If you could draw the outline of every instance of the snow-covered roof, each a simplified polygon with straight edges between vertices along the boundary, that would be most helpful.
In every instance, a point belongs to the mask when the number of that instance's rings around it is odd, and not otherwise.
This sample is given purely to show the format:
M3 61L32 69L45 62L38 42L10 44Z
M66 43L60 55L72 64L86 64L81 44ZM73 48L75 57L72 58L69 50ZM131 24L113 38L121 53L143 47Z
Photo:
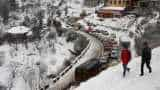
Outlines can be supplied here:
M122 11L120 10L125 10L125 7L116 7L106 6L108 7L104 7L101 9L110 10L117 10Z
M7 31L8 33L17 34L22 34L26 33L30 31L30 28L28 28L24 26L16 26L18 27L13 27Z

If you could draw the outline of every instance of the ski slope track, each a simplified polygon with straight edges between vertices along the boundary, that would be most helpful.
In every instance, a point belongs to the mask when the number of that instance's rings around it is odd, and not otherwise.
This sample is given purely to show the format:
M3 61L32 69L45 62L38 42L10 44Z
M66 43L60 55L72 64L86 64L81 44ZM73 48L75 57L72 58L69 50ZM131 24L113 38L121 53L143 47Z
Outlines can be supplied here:
M101 42L95 38L83 32L79 31L76 32L80 34L81 34L86 37L87 37L88 41L89 39L89 44L87 46L81 53L78 57L76 57L73 63L62 71L59 75L52 80L50 84L49 82L49 86L48 90L63 90L65 88L71 83L75 81L75 71L76 67L77 67L82 64L94 58L101 57L99 56L103 55L103 52L104 48Z

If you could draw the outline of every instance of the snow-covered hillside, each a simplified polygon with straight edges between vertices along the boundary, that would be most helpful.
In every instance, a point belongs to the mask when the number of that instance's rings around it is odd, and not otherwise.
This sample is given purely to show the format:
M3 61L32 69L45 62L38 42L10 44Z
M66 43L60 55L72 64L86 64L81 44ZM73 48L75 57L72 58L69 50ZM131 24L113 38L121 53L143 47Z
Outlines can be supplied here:
M70 59L72 56L72 54L67 50L69 49L73 50L73 43L67 43L65 37L56 37L58 38L54 41L55 40L50 40L53 42L49 43L49 41L45 39L40 41L36 41L34 42L28 43L28 50L23 44L19 44L16 46L15 44L11 45L5 44L0 46L0 90L1 90L1 87L8 89L15 90L38 90L38 86L42 84L48 80L47 77L49 75L53 74L55 75L65 68L65 61Z
M160 81L160 77L159 79L160 74L160 70L159 65L160 67L160 60L159 62L160 54L159 56L160 50L160 46L152 51L152 57L151 64L153 68L153 72L150 74L149 75L147 68L145 71L145 75L141 77L140 75L139 77L140 71L140 67L141 59L142 58L138 57L134 59L130 62L129 66L131 69L132 70L128 73L127 74L125 78L123 78L122 73L122 68L121 64L118 65L114 67L109 68L108 70L104 71L101 73L96 77L81 84L76 90L160 90L160 84L159 86Z

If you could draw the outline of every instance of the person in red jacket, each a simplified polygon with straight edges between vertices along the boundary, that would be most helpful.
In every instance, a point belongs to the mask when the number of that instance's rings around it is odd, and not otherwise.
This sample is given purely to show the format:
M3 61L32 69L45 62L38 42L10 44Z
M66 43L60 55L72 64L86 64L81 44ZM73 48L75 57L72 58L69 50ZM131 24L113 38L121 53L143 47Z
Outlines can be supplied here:
M126 47L124 47L121 52L121 60L123 68L123 77L125 77L126 73L127 70L129 73L130 70L131 69L127 67L128 64L131 58L131 54L130 50Z

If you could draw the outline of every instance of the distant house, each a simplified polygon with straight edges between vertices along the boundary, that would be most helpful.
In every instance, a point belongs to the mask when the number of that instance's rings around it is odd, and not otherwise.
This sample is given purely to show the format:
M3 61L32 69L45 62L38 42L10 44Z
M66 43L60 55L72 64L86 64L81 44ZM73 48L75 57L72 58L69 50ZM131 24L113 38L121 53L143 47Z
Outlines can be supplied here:
M117 18L117 16L120 17L124 15L127 10L130 10L134 8L137 4L138 0L107 0L104 7L97 11L98 16L101 17L112 17L116 16Z
M120 7L130 7L131 8L135 6L138 0L108 0L105 5L107 6Z

